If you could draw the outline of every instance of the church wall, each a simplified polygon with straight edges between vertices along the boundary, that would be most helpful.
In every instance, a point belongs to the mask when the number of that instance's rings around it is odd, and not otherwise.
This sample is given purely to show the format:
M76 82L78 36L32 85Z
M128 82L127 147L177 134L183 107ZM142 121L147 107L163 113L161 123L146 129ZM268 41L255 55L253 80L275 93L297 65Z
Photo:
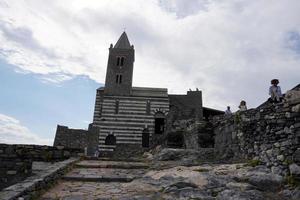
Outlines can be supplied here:
M169 106L168 98L153 98L125 96L104 96L103 100L99 100L101 103L102 110L101 111L101 117L95 117L93 124L100 128L99 139L99 146L100 148L104 147L105 139L109 134L113 133L116 137L116 144L135 144L142 145L142 134L144 129L148 128L150 135L150 142L154 132L154 114L159 110L164 112L168 112ZM146 109L147 101L151 101L150 102L151 113L147 114ZM120 101L119 102L119 110L117 115L116 113L116 100Z

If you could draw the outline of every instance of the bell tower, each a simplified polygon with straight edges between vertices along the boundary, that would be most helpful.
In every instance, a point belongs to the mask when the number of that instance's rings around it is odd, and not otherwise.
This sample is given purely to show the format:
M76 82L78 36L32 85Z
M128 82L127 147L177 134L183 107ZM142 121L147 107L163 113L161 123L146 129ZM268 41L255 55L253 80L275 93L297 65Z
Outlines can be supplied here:
M132 82L133 73L134 53L134 46L130 44L126 33L124 31L114 47L111 43L109 50L109 56L108 60L106 76L104 94L109 95L122 95L126 96L131 94Z

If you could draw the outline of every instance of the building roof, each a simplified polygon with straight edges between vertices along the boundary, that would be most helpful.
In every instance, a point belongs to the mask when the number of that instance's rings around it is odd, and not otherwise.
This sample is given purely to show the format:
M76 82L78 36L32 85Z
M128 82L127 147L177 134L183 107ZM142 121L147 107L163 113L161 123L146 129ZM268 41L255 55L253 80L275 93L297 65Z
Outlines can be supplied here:
M130 49L131 47L130 43L127 36L126 32L124 31L115 45L114 48L125 49Z
M168 92L167 88L156 88L140 87L132 87L132 96L137 96L154 97L168 97Z

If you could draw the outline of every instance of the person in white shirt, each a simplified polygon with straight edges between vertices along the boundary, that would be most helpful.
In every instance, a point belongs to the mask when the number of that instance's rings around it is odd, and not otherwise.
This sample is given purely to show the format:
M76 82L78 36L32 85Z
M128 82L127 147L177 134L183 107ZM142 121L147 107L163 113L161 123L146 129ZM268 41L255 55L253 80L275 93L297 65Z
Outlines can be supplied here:
M247 110L246 101L242 100L240 103L239 108L240 111L246 111Z
M227 106L227 110L225 111L225 115L231 115L232 113L230 109L230 106Z
M275 79L271 80L272 87L271 85L269 89L269 94L271 97L269 99L270 102L273 103L277 103L282 101L282 95L280 86L278 86L279 82L279 80L278 79Z

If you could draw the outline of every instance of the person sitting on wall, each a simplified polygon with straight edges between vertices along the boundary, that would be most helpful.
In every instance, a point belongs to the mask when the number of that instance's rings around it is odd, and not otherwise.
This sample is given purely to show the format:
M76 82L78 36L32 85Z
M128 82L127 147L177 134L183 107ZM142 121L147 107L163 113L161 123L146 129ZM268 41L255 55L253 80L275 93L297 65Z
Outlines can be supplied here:
M267 100L272 103L277 103L281 102L283 98L282 95L280 86L278 86L279 82L279 80L278 79L275 79L271 80L271 82L272 86L270 86L269 90L269 94L271 97Z
M232 113L230 109L230 106L227 106L227 110L225 111L225 115L231 115Z
M240 111L246 111L247 110L246 101L242 100L240 103L239 108Z

